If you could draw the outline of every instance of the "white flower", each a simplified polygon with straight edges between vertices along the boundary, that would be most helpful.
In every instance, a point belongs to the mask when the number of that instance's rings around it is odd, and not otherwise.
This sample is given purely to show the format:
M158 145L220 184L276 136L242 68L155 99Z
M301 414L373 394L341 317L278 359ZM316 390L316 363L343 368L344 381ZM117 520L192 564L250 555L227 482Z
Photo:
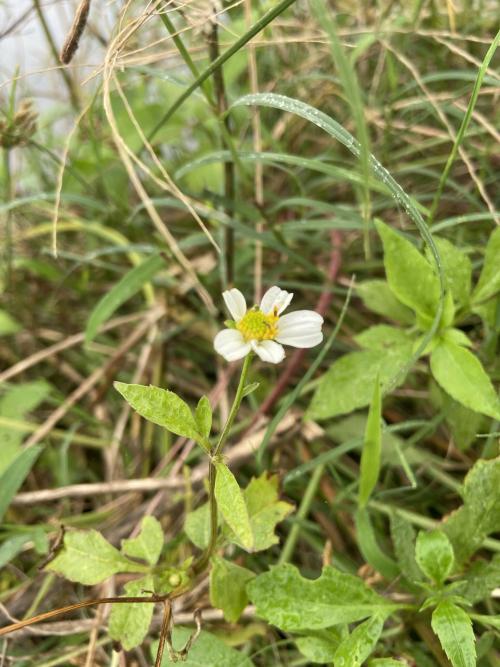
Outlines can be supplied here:
M228 361L235 361L254 351L263 361L276 364L284 359L285 353L282 344L300 348L311 348L322 342L323 336L321 329L323 322L322 316L312 310L300 310L281 316L292 300L293 295L273 285L264 295L259 306L248 309L243 294L237 289L233 288L222 293L225 303L234 320L229 328L223 330L217 334L214 340L214 349Z

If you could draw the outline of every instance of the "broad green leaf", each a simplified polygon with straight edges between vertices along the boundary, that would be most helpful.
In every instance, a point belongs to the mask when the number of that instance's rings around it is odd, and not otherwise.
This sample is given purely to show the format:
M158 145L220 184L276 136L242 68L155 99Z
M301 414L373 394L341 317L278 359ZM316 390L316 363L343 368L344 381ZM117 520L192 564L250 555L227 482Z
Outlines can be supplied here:
M415 317L411 310L397 299L391 290L388 284L385 280L370 280L359 284L356 289L366 307L372 311L389 319L406 324L414 324Z
M469 303L471 290L472 265L468 256L461 250L446 239L434 236L434 241L438 249L444 271L446 284L451 293L454 300L461 308ZM426 257L432 264L432 256L427 247L426 252Z
M206 631L202 630L199 636L193 644L186 659L180 663L185 667L253 667L254 663L242 653L229 646L220 638ZM175 627L172 634L174 650L180 651L184 648L192 632L192 628ZM167 650L165 650L161 664L164 667L171 665L179 665L178 661L171 661ZM156 657L159 642L153 642L151 649L152 659Z
M88 343L94 339L99 329L115 312L119 307L137 293L142 288L145 283L149 282L160 269L165 267L165 262L159 254L148 258L138 265L129 270L104 296L97 304L90 315L87 324L85 332L85 342Z
M335 628L331 628L326 631L318 631L316 634L298 638L295 641L300 652L312 663L332 663L337 649L341 640L341 633Z
M210 510L209 503L204 503L202 506L187 514L184 525L184 529L191 542L200 549L204 549L208 546L210 539L210 533L211 529L210 524Z
M431 321L435 314L438 306L440 291L438 278L432 266L411 242L382 222L378 221L375 224L383 243L384 251L384 264L387 278L390 288L398 300L425 318Z
M212 558L212 565L210 573L210 601L212 606L222 610L224 614L224 618L231 623L235 623L239 618L248 601L246 590L246 584L256 575L247 569L237 565L222 558L216 556Z
M192 439L198 442L205 443L205 438L199 431L198 425L194 418L188 405L178 396L173 392L153 386L148 386L115 382L114 386L136 412L150 421L165 428L174 434Z
M391 580L396 578L400 573L397 563L382 550L378 543L374 528L372 524L368 510L364 508L358 510L355 515L355 522L359 548L364 558L376 571L381 573L386 579Z
M382 387L401 370L411 358L411 349L405 346L404 348L393 348L389 350L365 350L346 354L336 361L322 377L306 414L306 418L317 420L326 419L343 414L347 414L359 408L367 406L372 398L375 379L379 376ZM402 376L400 383L405 380Z
M363 447L361 455L358 504L360 508L365 507L377 483L380 472L381 457L382 435L381 423L382 415L382 401L381 397L379 377L377 376L375 381L372 400L370 406L365 430Z
M404 349L406 345L409 348L413 346L413 341L409 336L405 330L387 325L382 324L372 326L354 337L357 344L364 348L376 350L379 349L385 350L395 347Z
M7 467L0 476L0 522L1 522L12 499L20 488L42 450L42 446L33 446L21 451Z
M461 563L469 558L482 544L487 535L500 530L500 492L500 458L490 460L479 460L468 473L464 482L463 492L464 504L447 518L442 525L452 544L457 562Z
M450 428L453 441L457 448L463 451L467 449L474 441L478 432L480 432L481 423L484 421L484 417L477 412L473 411L454 400L447 394L444 403L444 410L446 417L446 421Z
M391 536L396 557L400 567L401 573L410 581L420 581L423 577L415 558L415 544L416 534L412 524L396 512L390 515L390 524Z
M11 335L21 330L21 326L9 313L4 310L0 310L0 336Z
M224 462L216 462L216 468L215 495L218 507L225 521L234 533L242 547L249 551L253 550L254 543L254 539L248 511L242 492L234 476Z
M362 623L355 628L351 634L342 641L337 650L334 657L334 667L360 667L371 654L375 648L383 628L385 617L376 613L375 615Z
M86 585L93 585L101 582L119 572L147 572L147 567L133 562L126 558L114 547L96 530L88 531L73 531L66 533L62 550L45 568L58 573L70 580Z
M432 629L438 637L444 651L454 667L476 667L476 657L475 638L471 620L465 611L449 600L444 600L437 606L432 615Z
M406 661L393 659L394 658L376 658L368 662L368 667L408 667L408 663Z
M490 298L500 290L500 228L497 227L492 233L486 247L484 263L479 279L478 283L474 289L472 299L474 303L479 303Z
M497 588L500 588L500 554L496 552L489 563L483 560L474 560L463 576L460 583L461 587L456 589L456 592L473 604L490 597L492 591Z
M128 651L142 644L148 632L155 606L151 603L119 603L112 604L108 628L110 637L114 640L119 641L122 647ZM153 589L153 578L150 574L142 578L128 582L124 587L124 596L138 597L143 596L148 597Z
M44 381L34 381L15 385L8 389L0 400L0 416L10 419L21 420L45 400L51 391L50 385ZM0 474L4 471L19 453L24 436L23 431L17 431L7 426L0 426Z
M432 352L430 362L432 374L441 387L454 399L469 409L500 420L500 400L489 378L479 360L468 350L450 342L442 341Z
M243 492L244 498L247 508L254 540L253 551L260 551L265 550L278 543L278 538L275 534L276 525L292 512L294 508L292 504L279 500L278 487L279 482L277 474L269 477L264 472L260 477L252 479Z
M162 527L156 518L152 516L145 516L142 522L140 532L135 538L127 539L122 541L122 552L127 555L136 558L144 560L151 565L155 565L157 562L163 547L164 539Z
M323 629L334 625L359 621L378 612L385 616L398 607L382 597L370 588L358 577L343 573L329 566L324 568L321 576L314 580L303 578L296 567L289 564L277 566L249 582L247 589L250 599L256 606L256 613L274 625L286 631L301 631Z
M426 532L422 531L418 534L416 543L415 554L416 560L422 572L430 579L439 584L442 584L452 572L454 564L454 555L453 548L447 535L442 530L434 530Z
M196 408L194 417L199 431L205 438L208 438L210 434L212 423L212 409L209 400L206 396L202 396L199 401Z

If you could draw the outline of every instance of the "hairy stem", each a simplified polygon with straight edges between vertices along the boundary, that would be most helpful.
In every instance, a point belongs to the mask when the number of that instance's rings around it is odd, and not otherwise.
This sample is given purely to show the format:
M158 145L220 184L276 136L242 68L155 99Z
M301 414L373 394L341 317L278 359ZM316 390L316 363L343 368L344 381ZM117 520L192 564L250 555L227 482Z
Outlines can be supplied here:
M209 467L209 497L210 519L210 540L206 550L200 558L193 565L193 572L197 574L203 571L207 566L211 556L215 549L217 538L218 527L217 504L215 496L216 469L214 461L221 453L237 414L243 397L247 378L253 355L251 352L245 358L242 369L238 386L229 415L217 442L211 453L211 459Z

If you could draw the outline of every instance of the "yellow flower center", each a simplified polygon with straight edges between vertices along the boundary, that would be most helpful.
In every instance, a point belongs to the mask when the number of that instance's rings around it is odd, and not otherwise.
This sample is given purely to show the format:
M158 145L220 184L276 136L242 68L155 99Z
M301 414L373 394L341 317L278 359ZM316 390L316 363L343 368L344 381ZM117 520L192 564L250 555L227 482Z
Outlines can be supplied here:
M271 313L266 315L261 311L257 309L250 309L240 321L236 323L236 327L243 335L245 341L256 340L272 340L277 336L278 330L277 324L279 317L276 309Z

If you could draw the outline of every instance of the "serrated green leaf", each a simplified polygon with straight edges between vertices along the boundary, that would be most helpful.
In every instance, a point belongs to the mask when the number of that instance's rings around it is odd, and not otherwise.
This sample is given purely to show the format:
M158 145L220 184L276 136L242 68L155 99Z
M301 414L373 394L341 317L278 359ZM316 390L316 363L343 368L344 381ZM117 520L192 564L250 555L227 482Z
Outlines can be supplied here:
M360 667L371 654L375 648L383 628L385 617L378 614L375 615L362 623L355 628L351 634L342 641L337 650L334 657L334 667Z
M471 290L472 265L468 256L461 250L446 239L440 237L434 236L434 241L438 249L444 271L446 285L450 291L455 302L462 307L469 303ZM426 257L432 264L432 256L427 247L426 252Z
M234 476L224 462L219 461L215 463L216 468L215 495L218 507L225 521L231 529L244 549L251 551L254 545L254 539L248 511L242 492Z
M360 578L341 572L329 566L324 568L321 576L313 581L302 577L297 568L289 564L283 564L275 567L250 582L246 587L250 599L256 606L256 613L284 631L302 631L324 629L334 625L359 621L378 612L385 616L398 607L382 597L366 586Z
M128 651L142 644L148 632L155 606L151 603L119 603L112 605L108 628L109 634L112 639L120 642L121 646ZM153 591L153 578L150 574L145 577L128 582L124 587L124 596L151 596L146 591Z
M97 304L90 315L87 324L85 332L85 342L88 343L94 339L100 326L104 324L114 313L119 307L137 293L142 288L145 283L149 282L160 269L165 267L165 263L163 259L159 254L148 258L138 265L129 270L103 297Z
M468 473L464 482L463 492L464 504L447 518L442 525L452 544L457 562L461 563L469 558L482 544L487 535L500 530L500 469L500 458L490 460L479 460Z
M437 606L432 615L432 629L438 637L444 651L454 667L476 667L476 657L475 638L471 620L465 611L450 601L444 600Z
M199 401L196 408L194 417L199 431L205 438L208 438L210 434L212 423L212 409L208 397L202 396Z
M373 395L370 406L364 436L364 440L360 464L360 475L358 504L360 508L365 507L377 483L380 471L381 457L382 435L381 423L382 415L382 401L381 397L379 377L377 376L375 380Z
M370 280L359 284L356 289L366 307L370 310L389 319L406 324L413 324L415 320L413 312L403 304L395 297L388 284L385 280Z
M62 550L45 568L58 573L70 580L86 585L93 585L101 582L119 572L146 572L148 568L131 561L124 556L114 547L96 530L88 531L73 531L66 533Z
M247 508L254 539L253 551L260 551L265 550L278 543L278 538L275 534L276 525L292 512L294 508L292 504L279 500L278 487L278 476L268 476L264 472L260 477L252 479L243 492L244 498Z
M382 386L396 375L411 357L411 349L406 347L387 350L366 350L346 354L336 361L322 377L317 387L310 405L306 414L306 418L318 420L330 418L342 414L346 414L369 404L372 396L375 379L379 376ZM402 376L399 385L405 380Z
M19 452L6 468L0 476L0 522L1 522L12 499L26 478L42 450L42 446L33 446Z
M341 633L335 628L331 628L327 631L322 631L315 634L304 637L297 638L295 642L300 652L307 658L309 662L322 664L333 662L333 658L341 640Z
M459 587L455 591L473 604L489 598L493 590L500 587L500 554L496 552L489 563L483 560L474 560L463 576Z
M479 279L478 283L474 289L472 299L474 303L479 303L488 299L497 293L500 289L500 228L496 228L492 233L486 247L484 263Z
M165 428L174 434L195 440L201 443L205 443L205 438L201 433L188 405L178 396L174 392L153 386L148 386L115 382L114 386L136 412L150 421Z
M469 409L500 420L500 402L497 394L489 378L479 360L468 350L450 342L442 341L432 352L430 362L432 374L441 387L454 399Z
M157 562L163 547L164 539L162 527L156 518L152 516L146 516L142 521L140 533L135 538L127 539L122 541L122 552L127 555L136 558L144 560L151 565L155 565Z
M425 318L432 320L438 307L440 291L438 278L432 266L411 242L382 222L378 221L375 224L383 243L384 251L384 264L389 287L398 300Z
M391 514L390 521L391 536L396 557L400 567L401 572L409 581L420 581L423 577L415 558L415 546L416 534L412 524L396 512Z
M231 623L235 623L239 618L248 601L248 597L246 591L246 584L256 575L247 569L237 565L222 558L216 556L212 558L212 565L210 573L210 601L212 606L222 610L224 614L224 618Z
M447 535L442 530L434 530L426 532L422 531L419 533L416 541L415 554L416 561L422 572L430 579L438 584L442 584L451 573L454 565L454 555L453 548Z
M202 630L199 636L192 646L186 659L182 661L183 667L253 667L254 663L246 656L242 653L229 646L221 639L206 631ZM183 649L192 632L192 628L175 627L172 633L173 645L174 649L178 651ZM172 665L179 665L178 661L172 661L165 650L161 664L164 667ZM151 654L154 660L158 647L158 642L153 642L151 649Z

